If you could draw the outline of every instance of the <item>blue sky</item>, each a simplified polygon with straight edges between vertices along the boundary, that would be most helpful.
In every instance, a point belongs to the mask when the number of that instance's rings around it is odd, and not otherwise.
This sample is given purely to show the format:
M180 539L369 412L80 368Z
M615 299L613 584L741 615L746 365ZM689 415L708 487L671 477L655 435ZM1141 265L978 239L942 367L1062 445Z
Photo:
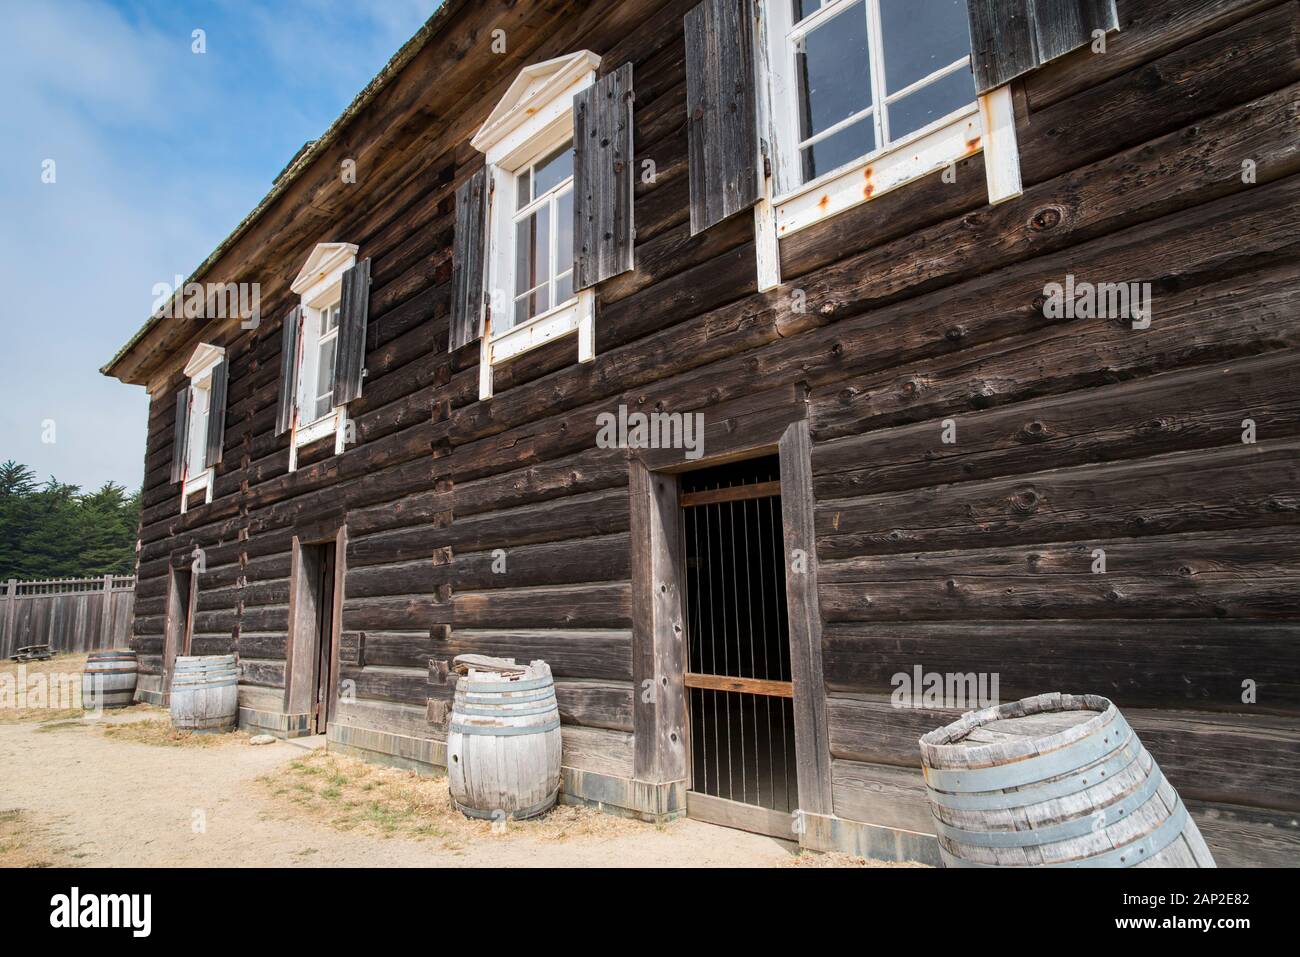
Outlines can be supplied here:
M276 175L305 142L318 136L438 6L439 0L208 0L4 0L5 29L0 32L0 331L0 460L15 459L47 477L93 489L111 479L134 490L142 479L147 400L144 390L100 376L98 370L149 316L154 284L189 274L266 193ZM195 29L205 30L206 53L192 52ZM54 160L54 183L41 182L45 160Z

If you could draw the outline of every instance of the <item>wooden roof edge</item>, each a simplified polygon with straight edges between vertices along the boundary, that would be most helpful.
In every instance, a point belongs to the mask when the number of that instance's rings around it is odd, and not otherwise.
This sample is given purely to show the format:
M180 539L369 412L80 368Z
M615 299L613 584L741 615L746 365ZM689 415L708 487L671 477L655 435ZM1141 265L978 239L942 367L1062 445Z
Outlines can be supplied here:
M256 224L279 197L285 193L328 147L334 143L346 125L377 97L460 9L468 5L471 0L444 0L422 26L389 60L385 65L358 94L322 135L303 149L278 176L265 196L254 208L192 273L185 283L198 282L242 236ZM162 319L152 314L135 333L99 371L104 375L132 385L147 385L147 379L138 374L138 369L124 369L127 361Z

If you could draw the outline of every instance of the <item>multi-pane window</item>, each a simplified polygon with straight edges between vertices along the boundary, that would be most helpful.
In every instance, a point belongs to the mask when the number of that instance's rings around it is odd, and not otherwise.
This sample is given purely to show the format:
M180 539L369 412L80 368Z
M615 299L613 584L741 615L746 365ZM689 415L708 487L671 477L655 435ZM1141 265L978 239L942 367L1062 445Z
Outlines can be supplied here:
M338 338L340 303L335 303L318 311L318 336L316 344L316 384L314 390L311 421L317 420L329 414L333 409L333 387Z
M204 472L206 468L205 459L209 412L211 377L201 383L193 383L190 388L186 457L186 477L193 478Z
M515 173L516 190L514 222L515 258L512 324L517 325L573 300L573 190L574 158L573 141L569 141Z
M298 385L299 427L310 425L324 419L334 411L333 383L337 354L340 312L340 301L336 299L331 303L306 308L303 326L303 356Z
M971 68L967 0L770 0L792 3L792 26L786 38L794 57L797 102L800 175L803 183L887 147L975 103L976 95Z

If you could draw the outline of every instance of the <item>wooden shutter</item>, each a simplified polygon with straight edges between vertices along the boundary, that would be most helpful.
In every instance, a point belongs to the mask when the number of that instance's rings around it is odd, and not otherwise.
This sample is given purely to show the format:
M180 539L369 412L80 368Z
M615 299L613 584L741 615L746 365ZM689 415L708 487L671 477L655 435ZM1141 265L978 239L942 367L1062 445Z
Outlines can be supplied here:
M454 351L482 336L483 330L485 248L486 244L487 176L485 169L481 169L456 191L456 218L453 254L452 301L450 327L450 350Z
M302 307L295 307L283 320L282 333L282 348L280 374L280 393L275 432L277 436L286 432L292 427L297 398L298 351L302 314Z
M224 436L224 426L227 396L228 372L228 360L224 359L212 369L209 396L209 409L204 463L206 468L212 468L222 460Z
M685 15L689 173L691 226L692 236L740 211L751 208L760 198L759 138L756 95L754 36L751 0L706 0Z
M170 477L171 483L179 483L183 480L186 457L189 419L189 393L190 389L188 383L176 393L176 415L174 427L173 452Z
M581 290L634 268L633 196L635 177L633 157L633 65L628 63L574 96L575 144L574 221L574 289Z
M1107 32L1120 28L1114 0L967 0L972 44L972 62L978 93L983 94L1091 42L1095 29Z
M345 272L342 281L342 295L333 386L333 402L336 407L359 397L362 392L368 311L371 259L364 259Z

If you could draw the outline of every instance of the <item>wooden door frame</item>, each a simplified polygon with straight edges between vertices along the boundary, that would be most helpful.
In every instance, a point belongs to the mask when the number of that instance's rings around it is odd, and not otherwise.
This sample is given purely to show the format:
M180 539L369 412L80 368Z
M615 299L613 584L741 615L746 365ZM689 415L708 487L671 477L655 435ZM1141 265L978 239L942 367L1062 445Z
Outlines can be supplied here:
M732 444L721 454L685 464L679 455L632 455L629 462L630 527L633 629L632 673L633 677L634 777L648 783L688 782L685 618L683 605L684 571L681 567L679 473L761 455L779 455L791 670L794 686L794 725L799 813L830 816L833 812L830 754L822 654L822 625L818 597L810 437L805 406L800 402L800 415L788 417L775 433L756 437L754 445ZM744 805L737 804L720 823L742 827Z
M327 715L333 714L337 706L340 640L344 582L346 574L347 528L345 522L335 521L295 527L291 549L288 632L283 706L285 715L311 714L312 733L325 733L325 729L315 729L316 666L320 656L318 637L319 612L314 591L314 573L304 555L304 549L321 546L334 547L334 569L330 635L319 638L330 642Z
M198 575L193 569L191 552L179 550L170 557L167 584L167 598L164 622L164 632L162 670L162 691L165 704L168 699L177 656L188 656L192 649L193 626L198 589ZM177 582L179 574L187 575L189 580L185 604L186 613L183 622L179 616L180 589Z

